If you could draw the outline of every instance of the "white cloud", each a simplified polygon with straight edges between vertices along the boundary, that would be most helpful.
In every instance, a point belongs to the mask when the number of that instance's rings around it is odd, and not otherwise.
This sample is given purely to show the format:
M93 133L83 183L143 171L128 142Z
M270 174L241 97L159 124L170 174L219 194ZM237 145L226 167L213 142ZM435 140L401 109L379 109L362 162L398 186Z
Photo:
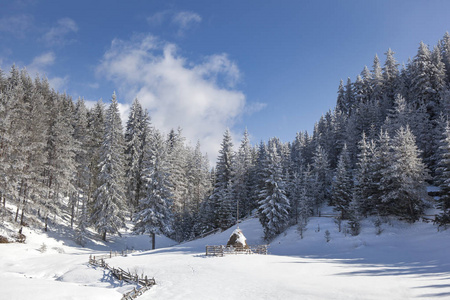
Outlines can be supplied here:
M35 57L32 61L27 67L27 71L31 77L40 76L40 77L44 76L48 78L48 81L51 87L57 91L61 92L65 90L68 84L69 80L69 76L59 77L50 77L50 73L48 71L49 67L50 67L55 63L56 57L54 53L50 51Z
M202 18L196 13L188 11L183 11L175 14L172 19L172 23L173 23L179 26L179 29L178 34L181 35L183 34L185 30L189 29L192 26L196 24L201 22Z
M165 10L156 13L148 17L147 16L147 21L150 25L155 26L159 26L167 22L171 25L176 27L178 36L182 36L185 32L196 24L201 23L202 19L200 15L194 12L188 11L183 11Z
M258 102L254 102L252 103L248 103L250 104L246 106L245 110L245 114L250 115L251 115L264 109L267 107L267 103Z
M86 85L89 86L87 87L94 89L98 89L100 87L99 83L90 83Z
M48 52L34 58L30 66L31 67L36 68L40 68L45 67L54 63L55 59L55 54L52 52Z
M25 33L31 28L33 21L33 17L25 14L20 14L22 15L17 15L13 16L0 18L0 32L6 32L14 35L19 38L23 38L25 37Z
M50 45L64 45L73 42L73 39L68 38L67 36L78 31L78 27L76 23L72 19L68 18L63 18L57 21L57 25L53 27L48 31L45 34L43 38L45 42L46 42Z
M146 19L149 24L152 25L157 26L162 25L162 23L173 13L169 10L165 10L156 13L150 16Z
M245 107L245 95L240 91L230 88L230 82L236 82L239 77L239 71L236 65L224 54L209 56L201 63L196 65L188 62L186 58L179 55L174 44L162 42L152 36L135 37L130 41L114 40L110 48L105 54L101 63L97 69L97 73L115 82L129 103L137 96L143 106L149 110L152 122L156 127L166 132L173 128L181 127L185 136L193 143L200 139L203 151L208 152L211 161L215 162L225 128L232 126L235 120L241 116Z

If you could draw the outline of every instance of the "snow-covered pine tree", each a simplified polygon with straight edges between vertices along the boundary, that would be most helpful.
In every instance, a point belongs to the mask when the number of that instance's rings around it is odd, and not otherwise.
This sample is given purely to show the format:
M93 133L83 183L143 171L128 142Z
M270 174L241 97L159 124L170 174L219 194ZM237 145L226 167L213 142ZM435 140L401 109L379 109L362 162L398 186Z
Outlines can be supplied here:
M349 110L348 115L352 115L351 114L353 111L355 104L355 98L353 84L350 78L348 76L347 81L345 88L345 95L344 93L345 98L345 102L348 109Z
M382 106L385 112L392 108L394 99L398 89L398 79L399 75L398 64L394 57L395 51L394 53L391 49L387 49L389 50L385 53L386 58L383 69L383 74L385 97Z
M385 86L381 65L379 59L377 55L375 55L373 63L373 68L371 74L371 83L372 93L370 98L375 101L382 102L385 96Z
M90 156L89 147L88 120L88 111L83 99L78 99L75 108L73 124L74 128L73 137L74 135L74 145L76 169L76 177L77 197L87 199L89 192L89 184L91 175L89 171Z
M421 42L417 54L412 62L410 69L411 69L411 100L417 108L420 104L424 104L428 107L429 105L434 106L434 99L436 92L433 88L432 77L433 61L432 63L431 53L428 46Z
M45 105L44 89L40 89L33 83L26 70L22 70L20 75L24 92L22 101L26 105L22 107L28 109L23 116L24 120L17 120L13 121L25 125L23 135L18 138L17 134L14 138L24 139L20 141L23 153L18 156L25 155L26 162L22 171L21 183L20 187L24 198L30 204L31 208L29 212L38 211L37 216L41 217L40 212L57 213L60 203L54 203L46 197L46 187L44 183L44 174L46 159L45 144L48 132L48 111ZM22 210L21 220L24 215ZM33 218L33 213L29 215Z
M264 188L260 192L259 208L258 209L260 222L264 229L265 239L269 241L277 235L284 231L289 223L290 202L288 198L286 197L285 184L282 173L281 159L276 148L273 142L267 157L267 168Z
M324 204L326 200L330 200L331 180L331 175L329 165L328 155L323 148L319 145L316 149L313 160L312 168L312 172L315 182L315 187L314 196L316 200L314 208L318 210L322 204Z
M332 114L331 126L330 131L331 129L331 148L334 149L332 159L337 159L343 148L346 143L346 130L348 119L347 115L343 113L336 109L335 109Z
M234 172L233 168L234 154L232 140L230 131L227 129L224 134L216 166L216 178L214 188L210 198L214 206L215 216L215 227L217 228L226 229L235 222L234 218L228 219L231 215L232 217L235 209L234 203L230 205L230 203L224 197L229 195L228 185L232 183ZM227 209L232 210L228 212Z
M126 127L125 136L125 155L127 163L126 166L126 178L128 179L127 190L127 198L132 209L138 206L138 202L142 183L141 181L143 169L142 162L146 139L146 134L150 129L150 121L148 116L144 111L138 99L135 99L131 107Z
M295 173L301 174L301 173L303 169L306 164L305 155L305 150L307 142L305 135L303 132L298 132L295 139L292 144L291 149L291 164L292 172Z
M442 95L446 87L447 82L446 81L447 77L446 76L446 71L442 56L441 55L441 50L439 46L435 46L431 54L431 60L432 64L431 71L431 79L432 87L435 92L432 103L433 107L430 107L430 116L433 120L437 117L441 110L441 105Z
M359 150L357 163L354 189L353 196L354 207L363 215L373 214L376 210L377 204L376 198L378 190L378 185L374 182L373 173L375 167L374 162L376 162L376 147L373 140L368 140L363 132L362 138L358 145Z
M392 146L392 142L389 133L385 130L381 130L377 140L377 146L373 155L371 155L370 168L371 173L370 176L375 188L371 192L372 203L376 210L375 212L382 215L388 215L391 213L390 208L391 203L388 202L392 200L385 197L395 187L388 185L391 183L386 176L389 176L390 168L394 162Z
M89 183L88 206L88 211L92 211L92 206L91 208L94 193L100 185L99 178L100 169L99 165L101 149L105 132L105 109L104 105L100 99L88 113L88 131L87 129L88 137L88 151L90 154L89 168L90 178Z
M447 77L446 81L448 85L449 83L450 85L450 36L449 32L446 32L443 38L440 43L441 54L443 63L444 63Z
M99 185L94 195L95 199L92 218L92 222L98 232L102 235L102 239L106 241L106 233L113 234L119 233L120 228L126 227L124 222L126 209L125 190L125 166L123 129L121 121L115 92L112 97L111 103L106 113L103 143L102 143L99 163L100 169L98 181Z
M446 123L445 129L442 136L440 150L440 158L438 166L438 173L439 177L438 179L441 190L440 197L438 203L438 208L442 210L442 211L436 220L440 225L445 225L450 223L450 125L448 121Z
M332 201L335 207L335 211L337 211L341 213L340 219L346 219L349 217L350 203L353 197L353 178L350 165L350 161L346 145L344 147L339 157L336 173L335 179L332 184Z
M346 100L345 97L345 92L343 80L341 78L340 83L338 89L338 95L336 103L336 109L340 111L345 114L348 114L349 110L349 109L347 106Z
M200 146L200 142L198 142L188 164L188 168L190 175L189 195L191 195L190 212L192 216L194 224L193 225L192 231L195 236L201 234L203 229L201 211L202 205L211 192L212 187L210 179L210 169L208 157L202 154Z
M418 219L423 212L424 206L424 199L426 196L426 187L425 180L428 176L425 166L419 156L419 151L416 146L415 142L415 138L407 125L406 129L402 127L398 130L392 142L392 154L389 166L385 168L380 183L382 193L381 198L384 208L388 213L414 221Z
M250 172L253 167L252 152L250 143L249 134L246 129L237 154L236 156L234 170L235 168L234 179L234 191L236 200L239 207L239 212L240 216L236 216L239 218L246 215L250 214L251 210L255 208L250 198L251 192Z
M406 127L410 123L412 116L412 111L405 101L404 97L399 94L398 93L395 97L393 108L388 111L387 117L382 127L389 132L395 132L401 128L399 127Z
M74 129L72 121L74 110L72 99L59 95L53 104L53 110L51 111L53 116L48 133L47 144L47 148L46 181L49 193L49 199L44 200L44 206L53 213L58 213L62 195L65 194L69 195L69 206L71 218L71 226L73 226L78 200L77 196L76 177L77 171L75 157L76 159L76 142L74 138Z
M186 235L186 232L190 231L192 227L186 217L189 217L190 200L188 186L189 182L188 175L189 177L188 166L188 156L189 152L185 144L185 139L182 135L182 130L179 126L177 133L173 130L170 131L166 142L168 146L168 153L167 158L169 162L170 186L173 199L172 211L174 215L174 231L175 236L171 237L178 241L182 241Z
M155 131L153 135L144 155L144 168L142 182L143 180L143 188L145 192L145 196L139 200L138 210L134 217L135 221L134 231L141 234L145 233L158 234L163 234L169 237L173 232L173 215L171 209L173 201L171 190L169 168L167 157L167 145L159 132Z

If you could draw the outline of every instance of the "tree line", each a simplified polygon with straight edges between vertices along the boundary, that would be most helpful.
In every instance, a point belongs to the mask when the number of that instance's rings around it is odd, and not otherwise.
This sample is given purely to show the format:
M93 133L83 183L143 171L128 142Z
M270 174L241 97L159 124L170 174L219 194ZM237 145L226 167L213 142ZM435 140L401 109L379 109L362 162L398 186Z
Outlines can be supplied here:
M324 114L315 125L312 134L299 131L293 141L285 143L275 137L251 146L248 131L244 132L240 145L235 149L229 129L224 134L216 166L212 169L198 142L195 148L187 146L180 128L165 135L151 124L151 118L136 98L132 105L125 129L122 125L115 93L107 107L100 101L89 110L81 98L74 102L70 96L53 91L45 78L31 79L27 72L12 66L9 74L0 73L0 177L0 195L3 205L2 216L19 223L32 222L47 226L55 216L67 215L81 245L86 241L86 227L93 226L105 240L108 234L116 234L130 221L136 233L160 233L179 241L188 240L214 229L226 229L247 216L258 216L268 241L294 224L303 229L309 217L319 214L323 204L332 205L342 220L347 220L353 234L358 234L360 219L370 215L395 216L412 221L418 220L427 208L436 204L443 212L435 219L442 225L450 222L450 127L448 121L450 105L450 36L447 32L433 49L421 42L415 57L400 67L390 48L385 54L384 65L376 55L372 67L364 67L354 82L349 78L339 84L335 108ZM431 184L441 187L441 195L436 203L427 196L426 186ZM6 202L14 204L17 208L15 215L7 215Z

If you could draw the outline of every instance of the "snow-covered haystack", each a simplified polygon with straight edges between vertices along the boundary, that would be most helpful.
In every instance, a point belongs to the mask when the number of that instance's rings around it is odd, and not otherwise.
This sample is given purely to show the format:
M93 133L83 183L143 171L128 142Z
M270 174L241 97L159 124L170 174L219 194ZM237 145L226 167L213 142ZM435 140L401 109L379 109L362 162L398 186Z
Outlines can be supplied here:
M235 248L240 248L249 249L249 246L247 245L246 238L243 233L239 228L238 228L234 230L229 239L227 243L227 247L229 247L231 246Z

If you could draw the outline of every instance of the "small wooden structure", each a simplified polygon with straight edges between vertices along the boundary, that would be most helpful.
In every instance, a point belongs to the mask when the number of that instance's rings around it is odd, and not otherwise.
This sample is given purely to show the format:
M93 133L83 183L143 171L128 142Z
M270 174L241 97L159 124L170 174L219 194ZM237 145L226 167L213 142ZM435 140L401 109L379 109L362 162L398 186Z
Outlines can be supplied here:
M241 229L238 228L234 230L229 239L227 243L227 247L241 248L248 249L249 247L246 241L246 239Z
M226 254L260 254L267 255L267 245L262 245L250 246L247 244L245 236L243 234L242 230L238 228L234 230L229 239L226 246L222 245L210 245L206 246L206 256L218 256L222 257Z

